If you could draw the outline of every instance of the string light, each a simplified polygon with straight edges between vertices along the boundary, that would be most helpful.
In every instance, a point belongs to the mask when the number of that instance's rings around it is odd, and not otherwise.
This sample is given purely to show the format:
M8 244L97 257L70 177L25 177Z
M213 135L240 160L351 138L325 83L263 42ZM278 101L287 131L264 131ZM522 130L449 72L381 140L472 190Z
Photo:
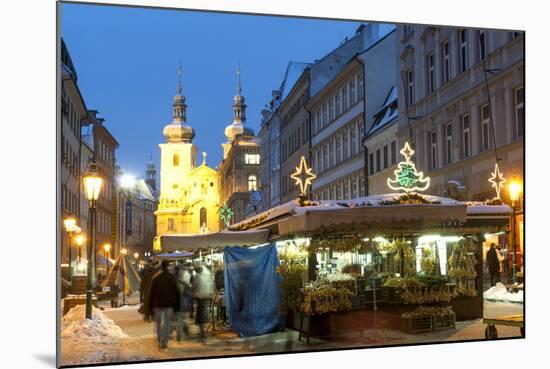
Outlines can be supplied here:
M295 172L291 174L291 178L294 180L296 185L299 186L300 192L299 196L307 196L307 188L312 184L312 180L316 178L316 175L312 172L312 168L308 167L306 160L304 156L302 156L300 162L299 166L297 167Z
M502 173L499 168L498 163L495 164L495 169L488 181L491 183L496 192L497 197L500 201L500 192L502 188L503 188L506 181Z

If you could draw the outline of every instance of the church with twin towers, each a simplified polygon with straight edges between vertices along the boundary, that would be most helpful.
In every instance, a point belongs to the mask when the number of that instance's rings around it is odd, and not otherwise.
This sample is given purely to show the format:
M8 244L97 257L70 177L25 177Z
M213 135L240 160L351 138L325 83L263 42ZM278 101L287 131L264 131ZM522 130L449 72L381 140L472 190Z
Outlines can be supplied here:
M172 104L172 121L164 127L163 132L166 142L160 144L160 188L158 208L155 213L157 220L157 237L168 234L198 234L218 231L224 228L219 216L219 209L226 204L234 213L231 223L237 222L256 212L255 207L250 200L259 188L260 160L260 140L256 138L252 129L246 127L246 110L245 97L241 94L240 67L237 71L237 90L233 100L233 120L225 129L226 142L222 143L223 158L217 169L208 166L205 152L198 158L198 148L193 142L195 135L192 123L187 121L187 106L182 85L182 70L180 65L178 72L178 88Z

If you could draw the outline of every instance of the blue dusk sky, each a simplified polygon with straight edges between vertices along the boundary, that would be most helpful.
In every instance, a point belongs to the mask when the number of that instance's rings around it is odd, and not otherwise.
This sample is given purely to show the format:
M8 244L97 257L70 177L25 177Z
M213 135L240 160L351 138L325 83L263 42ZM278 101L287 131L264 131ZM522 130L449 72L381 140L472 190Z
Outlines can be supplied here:
M172 100L177 90L177 70L180 58L183 70L183 93L186 97L188 122L196 131L194 142L200 151L208 152L208 164L214 168L222 159L221 143L225 141L224 129L232 120L232 103L236 90L236 70L240 61L243 94L247 103L247 125L258 133L261 121L261 110L270 99L272 90L280 87L288 61L312 62L322 57L336 47L347 37L353 36L359 24L355 22L320 20L203 12L70 4L64 3L61 9L61 31L78 74L78 84L88 108L97 110L120 145L116 153L117 162L126 173L142 178L150 154L159 171L159 143L166 142L161 130L172 118Z

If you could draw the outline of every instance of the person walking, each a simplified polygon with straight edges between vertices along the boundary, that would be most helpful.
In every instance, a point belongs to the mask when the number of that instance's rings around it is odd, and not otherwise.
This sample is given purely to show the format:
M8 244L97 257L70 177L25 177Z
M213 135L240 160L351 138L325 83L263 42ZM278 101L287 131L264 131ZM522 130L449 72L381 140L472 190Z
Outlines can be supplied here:
M490 248L487 252L486 257L488 267L490 276L490 280L491 286L495 286L496 282L500 282L500 261L497 252L495 244L491 242Z
M142 304L138 311L139 312L144 315L144 321L150 322L152 317L152 310L149 305L150 292L152 281L156 275L156 274L160 273L160 268L151 265L146 270L140 284L140 294L142 298Z
M149 305L153 312L157 330L157 337L159 348L166 349L168 341L173 313L179 309L178 290L175 279L173 275L173 267L168 260L163 260L161 266L161 272L154 277L152 281L149 299Z
M197 303L197 307L195 313L195 323L199 325L200 331L198 341L206 344L206 333L205 326L210 320L210 316L209 312L214 291L214 282L210 271L205 267L199 265L199 266L195 268L196 274L192 282L193 297Z
M176 330L177 334L177 341L181 341L185 335L189 335L189 327L187 326L187 322L190 312L192 309L192 291L191 278L192 268L191 263L186 263L179 271L177 275L177 282L179 303L179 307L176 313L177 326Z

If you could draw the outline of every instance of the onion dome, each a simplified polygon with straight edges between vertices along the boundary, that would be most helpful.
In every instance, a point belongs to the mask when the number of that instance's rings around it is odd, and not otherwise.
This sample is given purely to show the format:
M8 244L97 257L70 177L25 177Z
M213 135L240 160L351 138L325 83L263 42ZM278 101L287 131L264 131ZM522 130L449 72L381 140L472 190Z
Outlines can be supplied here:
M234 96L233 105L233 112L234 110L233 122L225 128L225 134L228 140L228 142L232 142L237 135L254 135L254 132L250 129L243 126L246 121L246 110L245 97L241 93L240 66L237 72L238 78L237 94Z
M186 107L185 98L182 93L182 88L181 77L182 73L180 64L178 71L179 78L178 89L178 94L174 96L173 105L173 118L172 122L165 126L163 130L163 134L168 142L191 142L195 135L195 131L191 126L186 124Z

